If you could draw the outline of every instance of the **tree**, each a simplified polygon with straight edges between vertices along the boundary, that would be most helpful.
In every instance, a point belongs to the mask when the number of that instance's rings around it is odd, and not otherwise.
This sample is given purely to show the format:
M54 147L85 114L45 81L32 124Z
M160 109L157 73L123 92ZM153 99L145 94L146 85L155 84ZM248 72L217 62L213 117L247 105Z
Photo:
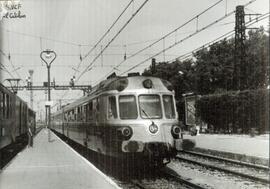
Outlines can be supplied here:
M269 36L266 35L262 26L260 29L256 30L250 30L248 33L248 38L246 41L246 52L247 56L246 60L249 67L249 72L250 74L246 77L248 77L249 85L249 89L267 88L269 84Z
M194 72L193 61L190 59L182 62L178 60L172 63L163 62L159 63L158 62L156 66L156 70L154 74L152 74L151 70L151 66L147 69L144 70L143 75L148 76L153 76L161 78L171 82L174 87L176 98L178 101L182 96L182 94L194 91L195 87L195 81Z
M225 39L220 42L214 44L207 49L207 47L195 53L194 55L196 59L196 73L195 73L197 80L198 85L197 86L197 93L202 95L205 94L209 94L214 93L221 90L228 90L232 89L232 85L233 63L233 49L234 45L232 40L227 40Z
M156 71L153 75L167 80L171 82L175 89L178 108L179 118L183 117L184 113L182 94L192 92L202 96L197 105L198 109L197 115L204 121L209 124L213 125L216 130L232 130L235 132L241 130L246 133L253 127L257 127L262 134L269 127L269 103L267 104L269 97L269 90L265 90L269 84L269 36L265 34L263 27L258 30L249 30L245 45L245 73L245 78L248 84L245 89L238 89L234 90L233 76L234 72L235 50L234 39L225 39L210 46L202 49L193 54L193 58L185 61L176 61L170 64L165 62L159 63L156 67ZM151 67L144 71L144 75L152 75L150 71Z

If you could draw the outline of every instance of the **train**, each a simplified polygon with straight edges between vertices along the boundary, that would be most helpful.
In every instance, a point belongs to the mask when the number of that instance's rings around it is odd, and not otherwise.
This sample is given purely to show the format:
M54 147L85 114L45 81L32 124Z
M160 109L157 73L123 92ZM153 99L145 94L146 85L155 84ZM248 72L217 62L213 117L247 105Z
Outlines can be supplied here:
M27 136L28 127L30 127L33 133L35 133L36 127L36 122L35 124L36 117L36 113L29 107L28 106L26 102L24 101L11 91L2 84L0 82L0 149L2 149L14 142L16 142L16 138L22 136Z
M174 95L173 86L167 81L156 77L148 76L143 76L137 73L124 76L117 76L113 74L93 88L89 94L65 106L52 114L52 129L57 132L62 134L79 144L83 145L96 153L119 159L136 159L142 162L146 162L152 165L163 165L168 163L177 153L181 148L182 141L181 126L178 120L178 115L176 109L176 104Z

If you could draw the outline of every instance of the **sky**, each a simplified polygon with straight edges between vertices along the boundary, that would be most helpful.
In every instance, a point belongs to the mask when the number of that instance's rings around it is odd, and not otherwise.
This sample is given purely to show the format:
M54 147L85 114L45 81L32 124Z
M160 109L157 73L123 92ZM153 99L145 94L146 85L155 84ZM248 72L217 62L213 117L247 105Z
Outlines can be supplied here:
M22 79L19 85L25 85L25 80L29 75L29 70L33 70L33 85L40 85L47 80L47 68L40 58L40 54L42 50L50 49L56 52L57 56L51 67L51 78L54 78L57 85L68 85L71 77L75 76L77 84L95 85L114 70L119 75L138 63L145 62L130 72L141 72L151 64L150 58L168 47L173 46L168 50L155 57L158 62L172 60L181 55L191 51L209 42L234 29L234 13L212 26L196 34L193 33L218 19L233 11L237 5L244 5L251 0L223 0L214 7L183 27L165 39L161 38L217 2L219 0L149 0L104 51L100 57L94 59L119 31L132 16L145 0L134 0L119 20L97 47L81 62L80 57L84 57L108 29L128 4L130 0L18 0L13 4L21 4L11 9L11 2L5 9L8 13L20 12L21 18L3 18L0 22L0 49L6 56L0 53L0 61L9 71L11 75L3 70L0 79L3 84L8 85L6 79L13 77ZM52 99L56 106L61 98L63 105L83 95L82 91L56 91L52 90ZM257 0L245 8L245 13L258 13L263 14L269 12L269 0ZM38 111L38 117L44 110L44 104L46 100L46 95L44 91L34 91L34 110ZM135 56L124 61L124 55L129 56L149 45L159 39L163 39L156 44ZM30 99L30 91L21 91L17 94L27 103ZM258 27L262 25L267 29L269 26L269 18L253 25L252 27ZM191 34L195 35L174 46L178 42ZM80 74L91 64L90 69L79 78ZM0 7L0 17L5 12ZM114 69L120 62L123 62L120 66ZM2 7L4 1L0 0ZM246 16L246 22L250 18Z

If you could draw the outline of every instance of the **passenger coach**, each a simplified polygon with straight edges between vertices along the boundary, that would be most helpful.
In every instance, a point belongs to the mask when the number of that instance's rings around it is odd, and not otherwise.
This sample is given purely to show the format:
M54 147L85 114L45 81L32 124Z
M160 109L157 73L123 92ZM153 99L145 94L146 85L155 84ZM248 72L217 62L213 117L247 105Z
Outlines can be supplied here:
M17 137L25 135L26 137L27 129L30 125L33 133L35 132L35 112L27 106L27 103L22 100L16 95L9 90L3 85L0 82L0 149L1 149L10 144L13 142L15 142Z

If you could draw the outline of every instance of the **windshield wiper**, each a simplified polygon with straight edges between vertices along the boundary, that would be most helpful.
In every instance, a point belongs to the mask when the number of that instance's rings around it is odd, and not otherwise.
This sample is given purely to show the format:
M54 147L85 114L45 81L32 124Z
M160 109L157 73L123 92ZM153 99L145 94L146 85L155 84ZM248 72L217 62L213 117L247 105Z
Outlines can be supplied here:
M141 111L145 114L148 119L152 119L151 118L145 110L140 106Z

